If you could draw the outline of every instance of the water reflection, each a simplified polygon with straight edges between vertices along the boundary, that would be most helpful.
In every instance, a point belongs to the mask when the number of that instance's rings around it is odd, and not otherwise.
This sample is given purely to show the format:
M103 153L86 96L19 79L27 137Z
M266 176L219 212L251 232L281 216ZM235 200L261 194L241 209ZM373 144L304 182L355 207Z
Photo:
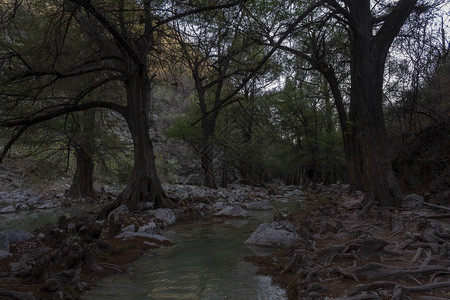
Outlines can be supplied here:
M133 264L127 272L106 278L96 287L82 297L86 300L107 300L122 299L126 300L173 299L202 299L206 300L229 299L254 299L269 300L286 299L284 290L272 285L269 277L257 275L255 266L242 260L244 256L259 254L268 254L272 250L253 246L249 247L243 243L261 222L272 220L272 212L251 212L252 218L241 220L227 220L223 222L214 222L207 224L194 224L184 227L165 230L164 235L175 242L176 246L168 248L147 251L143 257ZM276 209L289 210L301 204L297 201L286 204L275 200L274 205Z

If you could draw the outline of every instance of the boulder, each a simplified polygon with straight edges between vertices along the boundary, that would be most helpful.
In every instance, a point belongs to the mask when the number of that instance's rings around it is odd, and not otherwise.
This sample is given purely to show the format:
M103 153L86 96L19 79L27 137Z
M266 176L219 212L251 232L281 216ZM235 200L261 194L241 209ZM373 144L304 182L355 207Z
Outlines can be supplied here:
M123 204L122 204L115 209L111 211L108 215L108 219L109 221L112 217L116 220L120 218L118 217L123 214L126 214L130 212L127 206Z
M249 216L249 213L245 210L238 206L228 206L226 207L214 215L216 216L225 217L245 217Z
M132 224L122 229L122 232L128 232L126 231L133 232L134 232L136 227L134 224Z
M226 205L221 202L217 202L212 205L212 209L216 211L221 210L227 207L226 206Z
M7 236L1 233L0 234L0 251L2 251L9 252L10 244L9 240L8 240Z
M58 204L50 203L45 203L43 204L42 204L38 206L37 205L37 209L50 209L55 208L60 206Z
M275 222L269 223L262 223L252 234L244 243L253 244L262 246L277 247L287 245L292 243L298 239L298 235L295 230L294 226L290 222L286 221Z
M25 202L27 202L29 206L30 205L36 206L38 204L42 201L42 197L40 196L35 196L30 198Z
M423 197L420 196L415 194L411 194L404 197L401 204L402 207L415 208L421 207L423 205L424 201Z
M304 196L305 194L304 192L298 189L293 189L295 190L287 191L285 194L293 196Z
M250 203L246 205L246 209L251 210L271 210L274 208L272 204L269 201L265 200L261 200L261 201Z
M155 210L150 210L146 213L149 215L162 222L164 226L173 225L176 221L176 216L173 210L169 209L166 209L160 208Z
M34 235L30 232L18 229L8 229L6 230L0 231L0 235L1 234L5 235L9 242L11 244L28 241L30 239L34 237Z
M12 256L12 254L7 251L0 250L0 260L6 258L10 256Z
M150 234L143 232L131 232L127 231L121 233L116 236L116 238L120 238L125 240L129 238L138 237L146 238L157 242L160 244L169 245L173 245L174 243L170 240L158 234Z
M16 210L14 206L10 205L10 206L5 207L0 210L0 213L11 213L16 212Z
M161 231L154 222L151 222L146 225L140 226L138 230L138 232L141 232L149 234L156 234L160 235L161 233Z

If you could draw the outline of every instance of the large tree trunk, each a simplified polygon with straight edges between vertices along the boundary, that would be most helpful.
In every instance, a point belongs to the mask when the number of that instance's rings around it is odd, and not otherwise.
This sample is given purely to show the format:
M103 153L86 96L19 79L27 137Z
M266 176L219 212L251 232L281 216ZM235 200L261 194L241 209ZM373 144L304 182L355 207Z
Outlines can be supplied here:
M75 135L74 139L71 143L75 151L76 163L76 169L73 177L71 186L65 194L66 196L76 198L87 197L91 197L95 195L93 184L94 162L92 157L95 150L94 134L95 122L95 110L90 110L82 112L80 122L79 133Z
M339 86L338 80L332 67L327 65L320 65L319 69L326 79L331 89L338 114L340 125L342 132L344 149L346 156L346 161L348 180L350 187L350 193L357 190L364 191L364 186L362 172L362 161L361 142L359 138L358 122L356 118L356 113L354 110L354 106L351 106L348 116L344 105L343 98Z
M363 160L362 155L361 142L359 136L359 131L355 131L358 129L353 128L343 134L345 154L346 154L346 162L347 168L348 180L350 187L350 193L358 190L360 191L364 191L364 184L362 170L362 166Z
M119 195L115 201L103 209L99 216L106 217L107 213L118 206L124 204L132 211L140 209L140 203L153 202L155 208L169 208L174 206L164 192L156 172L155 157L152 144L149 133L150 127L148 117L149 111L150 83L145 71L139 72L126 83L127 99L128 104L125 117L131 133L134 147L134 163L131 177L126 187Z
M397 183L387 151L387 142L382 103L382 96L384 65L388 47L384 44L375 44L373 37L373 27L369 1L353 0L350 6L353 21L351 78L352 76L351 104L357 113L360 126L360 134L362 143L363 163L363 172L366 200L369 202L376 201L383 206L394 206L400 204L402 196Z
M76 169L73 177L71 186L64 196L76 198L87 197L91 197L95 195L95 192L93 186L93 181L94 163L91 155L89 151L82 146L82 144L72 143L75 150L76 162Z

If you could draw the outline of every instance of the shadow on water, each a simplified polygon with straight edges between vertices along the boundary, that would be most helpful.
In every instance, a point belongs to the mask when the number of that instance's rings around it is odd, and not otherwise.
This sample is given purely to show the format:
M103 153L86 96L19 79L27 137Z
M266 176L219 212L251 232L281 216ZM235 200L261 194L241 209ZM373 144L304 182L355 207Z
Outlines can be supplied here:
M256 274L256 267L250 263L243 261L244 256L269 254L273 249L247 246L243 243L258 226L262 222L272 220L273 211L268 212L251 212L252 218L240 220L226 220L222 222L212 222L208 224L194 224L165 230L164 235L175 242L177 246L147 251L144 256L133 264L126 273L118 274L102 280L99 285L84 295L82 299L88 300L125 299L135 300L144 299L260 299L286 299L284 290L271 284L271 278ZM274 202L275 208L281 210L299 208L300 201L283 202L278 200Z

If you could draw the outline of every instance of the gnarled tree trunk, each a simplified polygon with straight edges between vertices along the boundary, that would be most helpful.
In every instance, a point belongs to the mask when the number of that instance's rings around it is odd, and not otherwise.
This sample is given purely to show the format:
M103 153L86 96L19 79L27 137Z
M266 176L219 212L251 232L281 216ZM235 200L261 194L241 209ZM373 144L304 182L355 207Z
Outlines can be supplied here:
M94 163L90 151L86 149L83 145L78 143L72 142L72 144L75 150L76 162L76 169L72 181L72 183L69 189L64 196L76 198L87 197L91 197L95 195L95 192L93 186L93 181Z
M140 70L125 83L128 104L126 108L125 117L131 133L134 147L134 160L133 169L130 180L125 188L118 196L116 200L102 210L98 217L104 217L113 209L124 203L132 212L140 208L140 203L149 202L153 202L155 208L169 208L174 206L165 193L162 187L156 171L155 158L153 147L150 137L149 132L150 127L148 117L149 113L150 81L145 70Z
M394 174L391 162L388 156L386 132L382 106L384 65L390 46L417 2L417 0L399 0L389 15L384 18L384 23L375 34L372 14L369 0L349 0L347 3L351 17L352 26L351 45L351 104L356 112L360 127L360 135L362 144L363 162L363 173L366 197L366 201L376 201L385 206L394 206L400 204L402 196Z

